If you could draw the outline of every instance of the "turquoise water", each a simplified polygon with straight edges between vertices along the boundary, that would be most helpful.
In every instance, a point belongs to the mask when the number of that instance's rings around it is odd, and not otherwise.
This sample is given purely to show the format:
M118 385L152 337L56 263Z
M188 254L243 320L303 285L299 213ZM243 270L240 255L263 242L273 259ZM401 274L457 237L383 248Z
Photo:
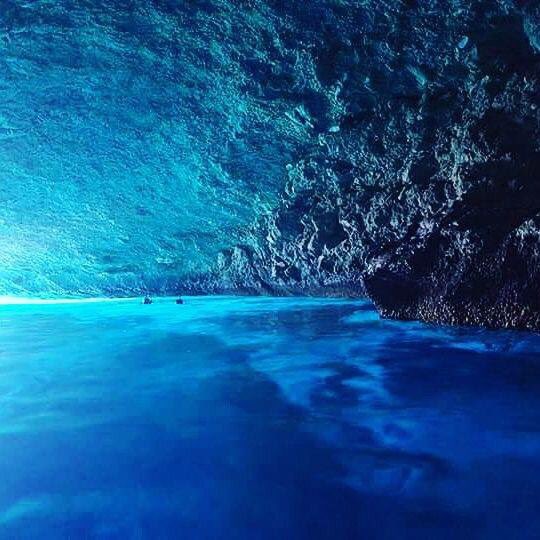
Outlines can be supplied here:
M440 328L411 323L381 321L368 303L362 301L215 297L189 298L180 307L167 298L146 307L135 300L89 304L0 306L0 538L136 538L257 539L275 538L450 539L537 538L540 525L540 337L531 334Z

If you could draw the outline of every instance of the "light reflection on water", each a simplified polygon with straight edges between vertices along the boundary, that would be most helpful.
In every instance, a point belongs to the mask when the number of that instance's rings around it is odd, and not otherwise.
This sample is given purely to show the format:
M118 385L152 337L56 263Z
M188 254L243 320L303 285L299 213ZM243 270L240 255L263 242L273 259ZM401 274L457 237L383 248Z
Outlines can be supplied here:
M147 307L133 302L74 305L4 306L0 308L0 534L1 538L313 538L414 539L536 538L540 528L540 336L525 333L442 328L380 320L367 302L339 300L232 298L190 298L180 307L167 298Z

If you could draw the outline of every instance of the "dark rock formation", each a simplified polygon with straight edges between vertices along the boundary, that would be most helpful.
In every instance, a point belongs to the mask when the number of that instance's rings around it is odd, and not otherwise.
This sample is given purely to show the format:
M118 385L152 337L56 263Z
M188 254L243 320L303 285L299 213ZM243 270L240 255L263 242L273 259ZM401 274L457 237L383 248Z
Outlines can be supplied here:
M310 52L320 91L299 96L298 120L310 126L313 144L289 166L287 187L278 210L261 220L243 245L222 253L215 280L223 287L252 292L299 292L360 294L365 290L385 316L448 323L540 329L540 11L536 2L482 0L466 2L440 0L428 2L410 1L374 3L369 13L359 7L342 13L334 6L321 21Z

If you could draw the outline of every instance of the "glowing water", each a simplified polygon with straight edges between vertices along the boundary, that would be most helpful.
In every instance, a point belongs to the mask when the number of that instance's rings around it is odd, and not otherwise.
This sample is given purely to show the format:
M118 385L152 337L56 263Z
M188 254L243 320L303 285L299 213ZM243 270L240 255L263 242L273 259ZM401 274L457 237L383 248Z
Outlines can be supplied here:
M532 538L540 528L540 356L540 337L524 334L438 328L381 321L366 302L339 300L232 298L190 298L180 307L167 298L148 306L132 301L87 304L13 305L0 307L0 537L5 538L348 538L379 539Z

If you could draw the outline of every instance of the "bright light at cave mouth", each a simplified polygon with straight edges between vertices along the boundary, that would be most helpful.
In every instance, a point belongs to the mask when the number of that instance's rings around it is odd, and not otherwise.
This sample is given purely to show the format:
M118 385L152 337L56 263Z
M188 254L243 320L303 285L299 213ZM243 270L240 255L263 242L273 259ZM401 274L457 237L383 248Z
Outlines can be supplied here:
M86 298L60 298L54 299L30 298L10 296L0 296L0 305L45 305L68 304L91 304L100 303L140 301L140 298L108 298L104 297Z

